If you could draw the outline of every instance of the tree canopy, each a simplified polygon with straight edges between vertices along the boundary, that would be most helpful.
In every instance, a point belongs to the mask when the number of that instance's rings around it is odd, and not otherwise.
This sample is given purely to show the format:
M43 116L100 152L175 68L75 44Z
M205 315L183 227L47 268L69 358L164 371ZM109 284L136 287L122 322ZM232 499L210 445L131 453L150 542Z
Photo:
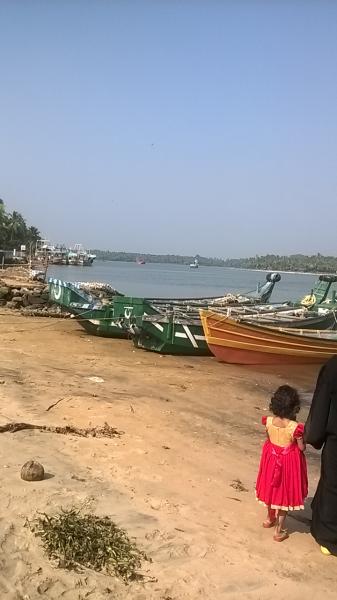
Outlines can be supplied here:
M337 273L337 257L329 256L323 256L319 253L314 255L306 255L298 254L286 256L275 255L271 254L246 258L230 258L226 259L197 256L198 260L200 266L213 266L254 269L273 271L286 271L324 273ZM146 262L157 263L189 264L194 260L195 256L185 256L169 254L154 254L122 252L103 250L93 250L99 260L135 262L138 257L142 257Z
M37 241L41 239L40 231L36 227L27 225L25 218L19 212L15 211L11 213L6 211L5 205L2 199L0 199L0 250L8 250L19 249L21 245L26 245L27 249L32 246L36 245Z

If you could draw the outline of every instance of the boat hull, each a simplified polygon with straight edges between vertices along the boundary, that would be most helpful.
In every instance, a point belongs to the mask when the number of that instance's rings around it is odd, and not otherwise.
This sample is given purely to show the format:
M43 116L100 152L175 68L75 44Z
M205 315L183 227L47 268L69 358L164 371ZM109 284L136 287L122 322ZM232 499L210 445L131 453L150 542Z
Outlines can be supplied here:
M319 364L316 358L306 358L306 359L280 354L269 354L256 351L230 348L226 348L221 346L210 344L209 347L211 353L216 357L218 361L230 364L253 365L280 365L284 364L288 365L293 364Z
M305 335L300 335L299 330L294 329L294 333L289 333L279 328L272 328L240 323L211 311L201 310L200 313L207 343L211 351L220 362L251 365L256 364L274 365L279 364L321 364L337 353L337 339L330 339L324 338L324 332L311 333L313 337L309 337L307 331Z
M196 323L187 321L183 323L163 319L159 321L149 321L143 319L140 331L133 336L135 346L146 350L163 354L194 356L210 356L211 352L207 344L201 323Z
M160 318L153 318L143 315L138 317L136 330L139 332L133 336L134 342L136 347L164 354L185 355L194 356L208 356L215 352L208 346L204 332L201 320L194 318L182 320L173 316L169 319L164 317ZM303 319L296 322L285 319L279 324L284 327L291 328L296 326L305 329L315 329L318 325L323 329L330 329L335 321L334 317L330 315L321 315L323 316ZM237 357L229 357L228 362L236 361ZM254 357L254 361L260 357Z
M63 281L59 279L50 278L48 283L49 285L49 297L51 302L58 304L67 309L68 309L71 303L87 303L92 302L92 298L85 292L81 289L79 284L68 282Z
M130 337L129 332L123 328L122 324L115 319L113 312L110 307L104 308L94 308L92 307L87 309L82 305L77 307L73 306L69 306L69 311L73 314L77 321L88 334L102 337L126 339Z

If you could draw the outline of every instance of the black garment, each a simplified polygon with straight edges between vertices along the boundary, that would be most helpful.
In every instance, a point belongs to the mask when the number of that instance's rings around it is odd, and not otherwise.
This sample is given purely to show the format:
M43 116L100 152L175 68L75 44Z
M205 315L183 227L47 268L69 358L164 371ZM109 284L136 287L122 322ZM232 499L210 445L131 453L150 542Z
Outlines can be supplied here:
M323 447L321 459L321 474L316 493L312 502L312 516L311 533L317 542L328 549L332 553L337 555L337 356L333 356L322 368L319 374L308 418L305 427L304 440L318 450Z

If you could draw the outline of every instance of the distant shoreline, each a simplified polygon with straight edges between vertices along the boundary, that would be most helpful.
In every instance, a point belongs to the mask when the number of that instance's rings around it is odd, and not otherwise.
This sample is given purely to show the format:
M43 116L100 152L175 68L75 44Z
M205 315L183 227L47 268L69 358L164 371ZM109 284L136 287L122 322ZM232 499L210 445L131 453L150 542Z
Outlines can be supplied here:
M162 264L172 264L188 266L197 259L200 267L209 266L250 270L255 271L264 271L286 273L311 274L337 274L337 257L331 256L294 254L286 256L270 254L262 256L257 255L253 257L241 258L223 258L202 256L198 254L193 256L173 254L158 254L144 253L105 251L95 249L91 251L96 254L97 260L117 262L138 262Z
M272 269L263 269L244 267L236 267L221 265L205 265L199 264L199 268L207 268L211 267L220 268L231 270L249 271L256 272L266 273L277 272L281 274L306 275L313 275L317 276L322 275L337 275L336 273L327 272L321 271L300 271ZM148 260L145 264L170 265L185 267L189 267L190 265L176 262L166 262L152 261ZM125 260L103 259L98 257L97 260L106 263L122 263L137 264L133 262L135 261Z
M243 267L223 267L229 269L241 270L259 272L263 272L268 273L273 272L277 272L281 274L292 274L297 275L295 274L304 275L317 275L315 276L324 275L335 275L335 273L331 273L319 271L291 271L275 269L275 271L272 269L259 269Z

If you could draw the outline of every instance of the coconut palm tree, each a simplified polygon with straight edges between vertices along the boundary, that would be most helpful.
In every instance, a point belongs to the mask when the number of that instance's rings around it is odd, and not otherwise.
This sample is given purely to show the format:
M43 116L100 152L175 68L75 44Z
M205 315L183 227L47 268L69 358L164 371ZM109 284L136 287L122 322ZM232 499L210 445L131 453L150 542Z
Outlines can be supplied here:
M27 232L27 228L26 223L22 215L18 211L14 211L8 215L9 219L7 227L9 237L9 241L12 245L14 241L19 242L24 242L26 237Z
M4 203L2 199L0 199L0 249L4 249L4 248L6 244L7 236L7 216Z
M41 239L41 235L39 231L36 227L32 226L30 226L27 230L27 232L26 243L29 249L29 255L32 256L37 246L37 242Z
M35 227L34 226L30 226L27 231L27 237L28 241L35 243L41 239L41 235L39 230Z

